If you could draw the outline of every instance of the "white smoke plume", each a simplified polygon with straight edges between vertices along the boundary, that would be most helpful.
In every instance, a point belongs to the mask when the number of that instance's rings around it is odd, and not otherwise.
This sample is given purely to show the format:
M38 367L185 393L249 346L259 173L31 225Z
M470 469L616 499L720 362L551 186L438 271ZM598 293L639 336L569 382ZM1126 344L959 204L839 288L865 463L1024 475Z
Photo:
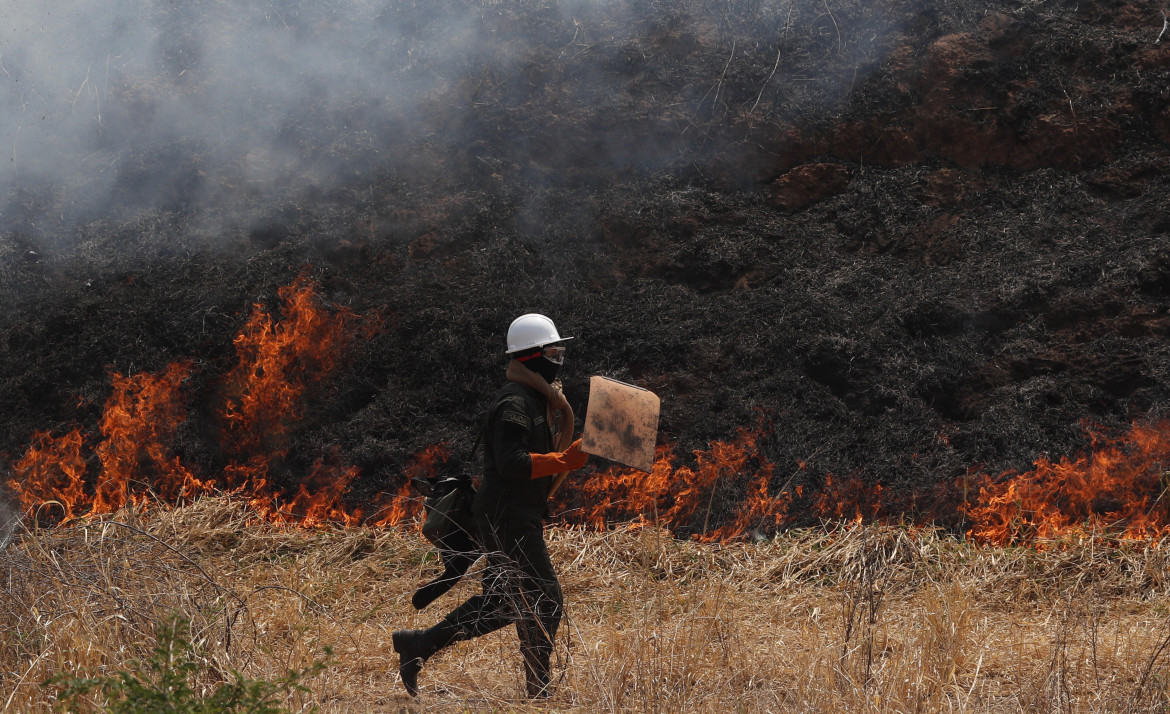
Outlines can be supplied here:
M192 211L223 217L242 205L258 206L395 172L413 181L414 154L464 152L470 159L445 170L456 175L469 163L489 174L508 166L540 171L551 156L566 153L617 171L676 162L680 147L708 140L701 123L737 111L761 114L771 106L802 108L785 96L785 71L775 72L785 47L801 35L823 44L823 58L856 66L884 29L865 19L866 33L843 34L836 22L807 0L662 3L654 0L527 0L511 4L484 0L55 0L7 0L0 11L0 230L66 233L83 220L130 220L139 210ZM507 124L517 105L543 107L522 130ZM595 115L568 128L556 125L571 108L586 106ZM814 86L806 67L799 79L800 92ZM736 97L729 89L736 74L747 91ZM632 96L628 90L635 78L640 88L653 96ZM710 61L693 61L702 46Z

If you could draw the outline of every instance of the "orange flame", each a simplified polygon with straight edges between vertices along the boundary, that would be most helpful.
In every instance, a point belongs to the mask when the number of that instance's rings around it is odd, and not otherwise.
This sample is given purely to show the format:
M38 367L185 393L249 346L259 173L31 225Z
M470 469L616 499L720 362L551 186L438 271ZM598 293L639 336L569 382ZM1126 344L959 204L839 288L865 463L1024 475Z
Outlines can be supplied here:
M409 485L412 476L434 477L451 456L446 443L426 448L406 467L400 487L356 508L346 500L359 471L335 456L315 462L306 478L284 490L272 483L295 426L304 414L310 389L337 369L359 318L345 310L330 312L319 307L313 284L303 276L278 292L282 302L279 319L257 305L234 342L239 361L222 379L221 444L229 462L215 479L202 479L185 467L170 449L188 412L182 387L192 370L190 362L176 362L158 373L111 374L112 391L97 427L101 437L92 453L100 467L88 494L86 436L79 427L58 438L38 431L7 482L28 514L54 503L62 523L90 514L110 513L128 505L177 504L214 490L217 480L271 522L314 527L333 524L397 527L417 521L423 506ZM651 523L706 541L727 541L771 533L800 519L857 522L903 516L888 506L886 488L855 477L827 476L817 492L789 485L808 465L799 461L791 478L777 486L776 465L762 454L758 444L767 427L757 426L693 452L693 463L682 464L671 446L659 446L650 474L619 467L585 472L568 480L556 499L565 520L601 529L616 523ZM1033 544L1068 535L1106 533L1126 539L1150 539L1170 536L1170 422L1133 428L1117 440L1093 433L1089 452L1055 461L1040 458L1030 472L970 476L946 491L911 495L911 500L947 504L970 522L969 538L992 545Z
M842 520L854 523L863 523L866 519L875 520L881 515L884 503L884 490L881 484L868 485L857 477L839 478L827 475L822 489L812 497L811 513L820 519L831 520Z
M984 475L978 478L979 497L964 510L973 523L969 534L978 541L998 545L1028 543L1060 536L1102 532L1120 533L1122 538L1149 539L1170 535L1170 500L1166 494L1170 481L1170 423L1146 426L1134 425L1127 434L1111 442L1099 434L1091 434L1094 448L1088 453L1054 462L1044 458L1036 461L1034 470L1023 473L1008 473L995 480Z
M142 373L129 378L115 372L112 376L114 391L106 403L99 427L105 439L95 450L103 468L97 480L91 510L93 514L111 513L123 508L131 497L132 484L137 485L136 492L141 493L153 488L166 503L173 503L190 499L208 490L208 486L180 464L179 459L169 453L176 428L185 420L185 402L180 396L181 384L191 371L189 363L176 362L158 374Z
M774 465L760 455L755 445L761 431L741 430L731 442L713 442L707 451L695 451L696 467L675 466L673 450L660 446L651 474L618 467L594 472L560 500L567 521L603 528L622 521L651 522L677 532L690 532L703 541L727 541L772 532L799 517L848 522L903 520L907 514L890 508L886 487L854 477L825 476L823 487L806 495L802 487L773 486ZM1043 545L1045 540L1068 535L1106 533L1126 539L1156 539L1170 534L1170 422L1148 426L1133 426L1129 433L1113 441L1092 433L1093 447L1088 453L1055 461L1040 459L1029 473L1006 473L994 479L984 474L954 484L952 489L904 495L910 501L956 504L971 525L966 534L975 541L992 545L1025 544ZM709 528L713 510L720 514L718 527ZM973 499L960 496L972 489L978 494ZM799 514L792 511L796 503L802 504Z
M33 513L44 504L55 503L63 510L61 522L71 521L77 514L77 509L86 505L84 489L85 460L81 453L83 439L80 429L75 429L63 436L56 439L46 432L39 432L34 435L32 444L21 459L12 469L16 478L8 481L7 485L16 493L25 512Z
M314 526L329 523L358 524L361 512L347 509L343 499L359 471L355 467L318 461L289 499L270 483L269 472L274 459L284 456L290 431L302 414L306 388L326 378L335 368L348 342L354 315L343 310L333 315L317 307L313 284L303 276L281 290L283 320L276 320L257 305L235 342L239 362L224 378L225 403L220 413L225 423L225 451L233 457L220 476L254 509L274 522ZM15 478L8 482L27 513L47 502L59 502L64 522L84 514L112 513L128 505L143 506L155 501L172 506L213 490L215 481L198 479L169 449L186 417L186 402L180 388L192 369L189 362L176 362L159 372L127 376L111 374L113 392L106 403L98 426L103 439L93 450L101 466L91 496L85 489L86 460L82 453L84 440L80 428L57 440L47 434L36 434L32 445L13 469Z
M318 461L314 465L311 473L306 482L299 484L295 493L285 503L282 494L271 488L266 475L260 472L245 470L248 475L234 474L245 481L244 485L233 490L233 494L243 496L251 509L270 522L308 527L321 527L333 524L355 526L361 523L360 513L348 510L343 500L351 484L359 473L357 467L328 464Z
M375 526L380 527L397 526L418 520L423 510L422 499L412 490L411 481L416 478L434 479L438 474L440 465L448 462L451 455L447 444L442 443L428 447L415 456L406 468L404 482L395 494L388 498L383 494L379 494L378 505L373 515L385 514L371 523Z
M699 538L706 541L735 539L776 526L782 522L793 497L787 492L769 494L775 466L759 453L757 442L763 431L763 427L752 430L742 428L731 442L716 441L706 450L695 451L696 466L675 465L673 447L659 445L650 474L631 469L615 467L593 473L576 486L571 479L559 503L568 510L567 520L579 521L596 528L605 528L610 523L633 519L652 522L671 529L696 531ZM723 521L728 499L738 502L729 521L711 531L711 525ZM584 503L580 510L572 510L570 504L574 499Z
M99 428L104 440L94 449L101 467L92 496L84 490L85 458L82 454L83 437L79 428L58 439L42 433L34 436L34 442L13 469L18 478L7 483L17 493L26 512L32 512L43 503L56 502L62 507L62 521L71 520L84 511L97 514L114 512L130 502L142 504L148 500L147 492L153 489L166 502L175 503L208 491L207 485L182 466L168 450L176 429L185 419L185 406L180 394L180 385L192 369L188 363L174 363L158 374L142 373L129 378L115 372L110 376L114 390L105 405Z
M314 283L303 275L277 292L282 302L281 319L276 319L258 304L234 341L238 361L223 379L225 401L219 413L224 425L221 443L233 460L225 467L223 477L234 494L244 497L251 508L272 522L318 526L328 523L357 524L361 517L347 509L343 501L346 492L359 473L355 467L317 461L309 474L289 499L270 482L270 471L275 462L286 456L291 430L302 419L309 387L325 380L338 366L350 340L357 317L346 309L331 313L319 307Z
M283 319L276 320L257 303L251 316L234 341L238 360L236 366L224 377L225 402L220 413L225 425L224 450L246 461L259 455L284 456L291 427L302 417L307 385L323 380L333 372L351 333L352 313L343 310L331 315L317 306L315 287L304 275L278 291L283 304Z

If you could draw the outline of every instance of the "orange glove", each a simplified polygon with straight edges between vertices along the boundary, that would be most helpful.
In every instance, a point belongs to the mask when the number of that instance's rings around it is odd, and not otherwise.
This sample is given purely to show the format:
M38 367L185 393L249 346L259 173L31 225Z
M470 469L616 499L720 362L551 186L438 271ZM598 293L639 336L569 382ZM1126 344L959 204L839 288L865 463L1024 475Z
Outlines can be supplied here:
M588 455L580 450L581 439L577 439L563 452L556 452L544 454L531 453L531 478L535 479L563 472L581 468L587 463Z

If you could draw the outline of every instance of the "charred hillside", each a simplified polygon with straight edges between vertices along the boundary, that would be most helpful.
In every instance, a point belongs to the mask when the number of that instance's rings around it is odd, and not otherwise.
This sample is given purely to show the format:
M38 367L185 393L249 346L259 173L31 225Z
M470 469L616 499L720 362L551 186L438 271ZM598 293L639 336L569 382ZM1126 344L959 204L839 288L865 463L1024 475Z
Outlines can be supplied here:
M46 99L35 51L19 45L4 53L8 103L68 137L6 135L14 156L3 178L0 249L5 306L0 323L0 449L14 465L37 433L75 429L96 444L113 378L190 362L170 451L188 469L209 478L229 464L218 405L239 355L234 342L257 305L280 317L280 289L306 274L329 313L352 316L336 370L308 386L273 475L292 489L322 460L358 470L346 498L357 503L400 486L413 456L438 441L469 449L483 405L503 376L502 335L514 315L540 310L573 336L565 390L583 413L589 375L602 374L651 388L663 398L661 437L684 456L746 428L761 428L758 457L777 465L770 488L820 488L827 476L851 476L906 492L954 480L976 467L997 473L1086 448L1085 420L1109 431L1163 418L1170 407L1170 177L1170 40L1157 2L1069 1L703 2L401 2L379 7L271 2L244 18L220 8L135 1L154 38L142 57L105 76L100 122L87 112L93 74ZM88 455L89 479L102 470L97 455Z

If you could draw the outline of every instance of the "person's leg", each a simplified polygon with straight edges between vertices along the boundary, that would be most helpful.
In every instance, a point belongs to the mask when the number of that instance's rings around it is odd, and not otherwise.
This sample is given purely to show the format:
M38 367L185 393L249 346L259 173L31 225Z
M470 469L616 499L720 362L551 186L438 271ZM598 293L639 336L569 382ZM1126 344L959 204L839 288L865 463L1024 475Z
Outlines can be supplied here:
M412 605L419 610L424 609L436 599L447 592L458 583L481 554L478 546L468 533L459 529L442 540L440 551L444 568L443 572L436 578L419 588L412 597Z
M519 570L512 596L518 600L520 610L516 625L525 667L527 690L530 697L549 696L550 664L552 651L563 608L563 595L541 532L522 533L510 543L512 558Z
M425 630L400 630L392 633L392 644L399 657L399 673L404 686L413 697L418 695L417 679L425 661L453 643L470 639L495 631L516 621L516 613L512 598L506 592L515 568L497 546L486 553L487 561L481 578L483 592L466 600L435 625ZM480 541L492 544L493 540Z

